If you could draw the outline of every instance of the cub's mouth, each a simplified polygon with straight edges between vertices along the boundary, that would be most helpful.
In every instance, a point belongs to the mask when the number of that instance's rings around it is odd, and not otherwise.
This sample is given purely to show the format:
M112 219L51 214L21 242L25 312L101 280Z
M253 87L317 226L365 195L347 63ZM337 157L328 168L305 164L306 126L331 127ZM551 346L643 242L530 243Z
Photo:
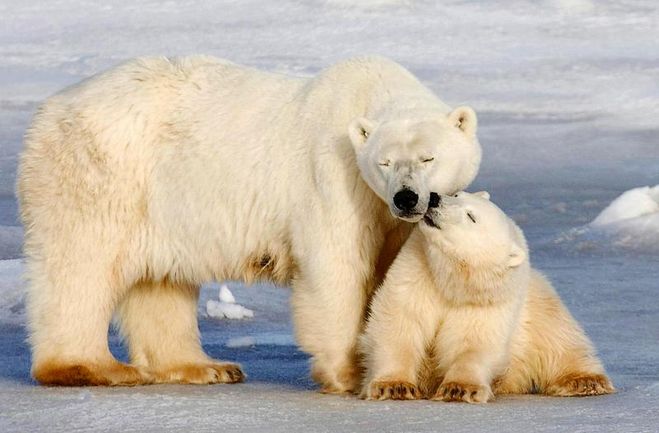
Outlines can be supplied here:
M423 219L426 224L434 228L441 230L441 226L436 222L435 218L438 214L438 209L441 204L441 196L435 192L431 192L427 211L424 216Z
M433 220L433 218L428 214L430 213L426 213L423 218L424 223L425 223L429 226L435 228L439 230L441 230L441 226Z

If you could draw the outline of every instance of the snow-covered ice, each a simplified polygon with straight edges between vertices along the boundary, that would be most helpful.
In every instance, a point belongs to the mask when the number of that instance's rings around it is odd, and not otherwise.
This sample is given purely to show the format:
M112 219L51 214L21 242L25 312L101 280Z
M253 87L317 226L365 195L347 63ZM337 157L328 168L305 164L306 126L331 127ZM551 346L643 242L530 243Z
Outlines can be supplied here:
M235 298L230 290L226 284L222 284L219 290L218 295L220 302L224 303L235 304Z
M659 254L659 185L652 187L647 186L630 189L616 198L605 208L601 211L593 221L582 227L573 228L562 234L556 239L556 244L566 243L581 249L598 249L607 248L632 250L638 253L654 253Z
M276 2L191 0L174 2L116 0L111 2L63 0L57 2L0 0L0 432L136 431L287 431L370 431L659 432L659 276L656 214L622 214L614 209L608 225L590 224L625 192L643 185L659 185L659 7L654 0L542 0L433 2L422 0L285 0ZM592 338L619 392L602 398L565 399L524 396L502 397L485 406L416 402L362 402L352 397L320 395L309 380L307 358L293 343L287 288L228 282L238 304L258 313L248 320L217 320L207 316L207 302L218 302L218 286L212 283L202 289L199 313L204 348L214 357L242 362L249 379L244 384L228 386L157 386L133 388L64 389L36 387L29 379L29 354L25 331L23 265L19 259L22 236L13 189L21 138L39 101L62 88L128 58L143 55L177 55L202 52L273 71L309 75L344 57L368 53L387 55L404 64L451 105L471 104L479 115L479 134L484 151L482 168L472 190L484 190L521 225L527 235L534 265L550 276L569 308ZM623 211L638 210L651 194L637 191ZM111 350L123 360L127 355L115 331L110 332Z
M232 320L236 320L248 318L251 318L255 315L253 311L239 304L237 304L233 295L226 284L222 284L219 290L219 301L213 300L208 300L206 304L206 312L209 317L218 318L223 318Z
M272 333L264 332L257 335L243 336L230 338L226 343L226 347L232 348L261 345L270 346L291 346L296 344L291 334L281 333Z
M632 189L625 192L617 198L610 204L592 221L591 226L597 228L602 228L615 225L622 224L628 227L634 227L647 225L644 220L659 221L659 185L652 187L647 186ZM655 222L653 226L655 232L659 233L659 225Z

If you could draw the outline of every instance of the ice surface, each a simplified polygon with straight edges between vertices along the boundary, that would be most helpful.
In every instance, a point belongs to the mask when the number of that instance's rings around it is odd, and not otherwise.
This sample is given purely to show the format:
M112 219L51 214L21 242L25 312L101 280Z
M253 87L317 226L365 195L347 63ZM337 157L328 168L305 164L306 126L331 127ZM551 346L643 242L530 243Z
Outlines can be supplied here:
M20 257L22 248L23 232L21 228L13 226L0 226L0 260L5 260Z
M232 281L227 284L239 304L258 312L251 320L216 320L206 316L207 301L219 302L216 283L202 288L199 313L203 345L211 356L241 362L249 376L246 384L208 387L164 386L111 389L64 389L35 387L29 380L29 354L25 331L23 266L19 260L0 260L0 432L136 431L383 432L388 431L659 432L659 319L656 227L651 213L597 228L589 225L616 197L640 185L659 185L659 59L657 55L659 7L654 0L562 0L468 1L376 0L364 2L341 0L215 2L210 0L85 2L77 0L19 2L0 0L0 259L19 258L22 235L13 190L21 138L39 101L62 88L132 56L204 53L279 72L309 75L344 57L369 53L387 55L407 66L450 105L471 104L479 114L479 135L484 150L482 170L471 190L490 190L493 199L523 227L529 241L533 263L552 279L563 299L594 341L619 392L603 398L562 399L527 396L503 397L486 406L415 402L364 403L351 397L319 395L308 377L307 356L294 347L287 289L266 285L246 286ZM110 332L111 350L123 360L128 358L117 334ZM639 219L651 218L643 231Z
M245 336L230 338L225 345L230 348L241 347L246 347L259 345L272 346L291 346L296 343L290 334L272 333L259 333L258 335L250 336Z
M25 296L24 283L22 279L23 268L20 260L0 260L0 326L5 325L19 325L25 322Z

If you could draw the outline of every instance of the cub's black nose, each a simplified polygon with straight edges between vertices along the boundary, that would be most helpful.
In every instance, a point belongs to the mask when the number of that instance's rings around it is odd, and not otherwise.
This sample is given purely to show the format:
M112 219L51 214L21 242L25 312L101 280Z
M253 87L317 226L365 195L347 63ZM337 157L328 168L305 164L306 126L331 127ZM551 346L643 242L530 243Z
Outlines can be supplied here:
M414 208L418 202L418 195L413 191L408 189L404 189L397 192L394 197L394 203L397 208L404 211L408 211Z
M434 192L430 192L429 208L433 208L438 207L441 201L441 196Z

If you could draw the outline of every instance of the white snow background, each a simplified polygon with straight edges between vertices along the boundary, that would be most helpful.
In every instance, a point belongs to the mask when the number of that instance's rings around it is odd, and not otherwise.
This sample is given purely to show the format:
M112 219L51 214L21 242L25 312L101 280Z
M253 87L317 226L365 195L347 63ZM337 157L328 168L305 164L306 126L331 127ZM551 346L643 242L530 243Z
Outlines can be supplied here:
M659 432L659 218L656 207L659 176L659 7L655 1L525 0L502 1L284 0L275 2L190 0L172 1L0 1L0 432L135 431L381 432L482 431L546 432ZM450 105L470 104L479 114L479 134L484 151L483 167L471 190L485 189L524 229L531 247L533 263L551 278L565 302L594 341L619 392L611 396L576 399L519 396L501 397L485 407L431 402L363 402L352 397L320 395L308 377L307 356L295 348L288 310L288 288L227 283L237 302L255 315L234 321L210 317L205 306L218 302L218 283L204 287L200 304L200 324L205 348L212 356L242 362L249 379L240 385L68 389L37 387L29 378L29 350L25 342L21 247L22 237L14 194L16 166L23 134L39 101L64 87L126 59L142 55L183 55L194 53L211 54L255 67L307 76L342 58L369 53L386 55L404 64ZM115 332L110 333L112 350L123 360L127 356Z

